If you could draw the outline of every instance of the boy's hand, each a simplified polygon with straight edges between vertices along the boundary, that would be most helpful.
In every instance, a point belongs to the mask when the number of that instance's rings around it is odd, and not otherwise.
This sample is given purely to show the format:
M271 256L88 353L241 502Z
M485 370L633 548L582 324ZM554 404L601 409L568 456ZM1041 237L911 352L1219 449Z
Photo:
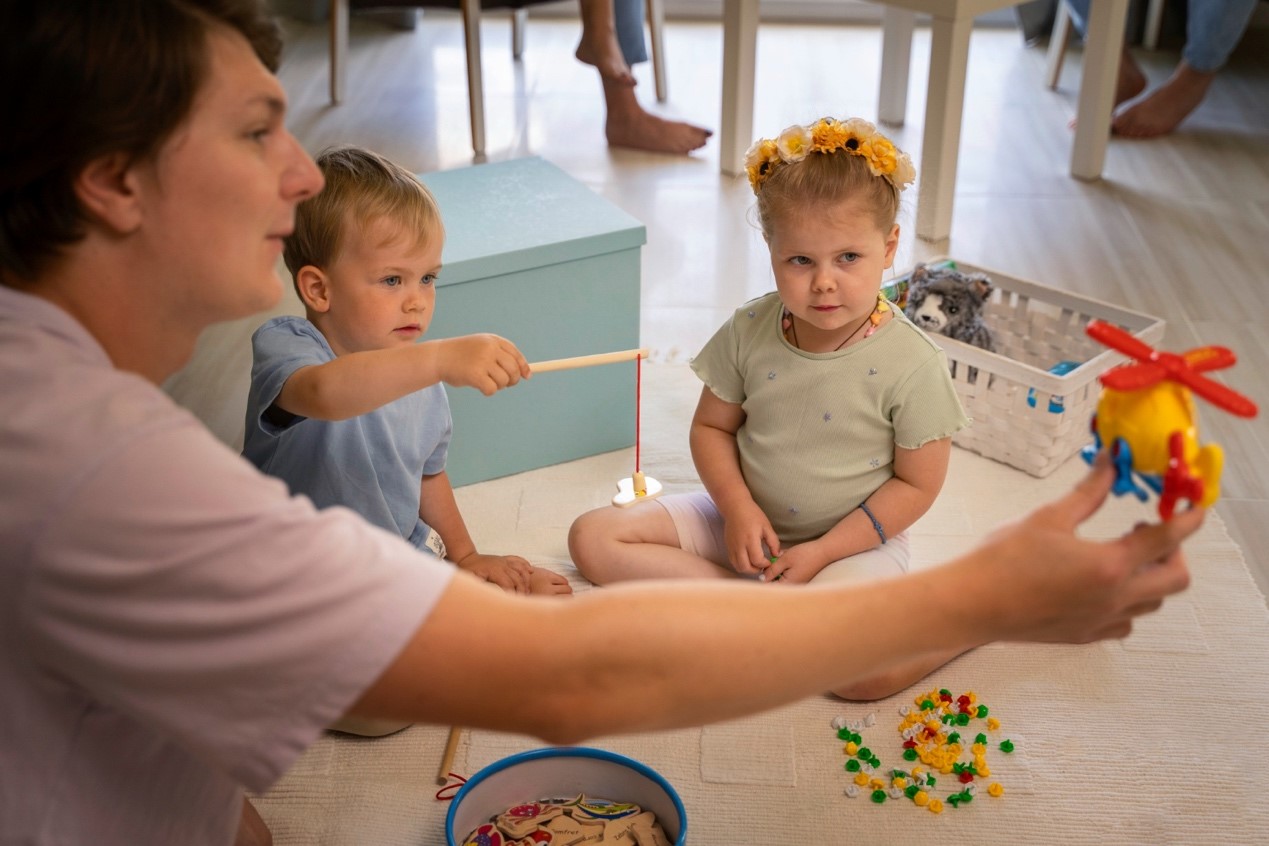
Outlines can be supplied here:
M724 515L724 539L727 546L730 566L739 574L754 575L764 570L770 563L768 555L780 556L781 552L779 539L766 516L756 504L752 503L739 507Z
M530 376L529 364L517 347L505 338L491 334L475 334L440 341L438 365L441 381L456 387L474 387L487 397L499 390L516 384L519 380Z
M510 555L504 556L483 554L475 552L455 562L458 567L484 580L492 583L508 591L516 593L530 593L530 576L534 569L528 561L518 556Z

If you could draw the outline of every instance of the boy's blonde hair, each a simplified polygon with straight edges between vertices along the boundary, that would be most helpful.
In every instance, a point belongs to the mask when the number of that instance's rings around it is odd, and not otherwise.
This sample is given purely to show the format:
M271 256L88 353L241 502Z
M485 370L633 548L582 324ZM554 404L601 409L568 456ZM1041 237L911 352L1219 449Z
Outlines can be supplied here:
M293 277L306 265L327 269L338 257L351 227L363 229L374 221L384 218L400 225L406 232L416 232L420 243L431 237L443 237L443 224L438 206L432 194L415 175L377 153L355 146L340 146L326 149L317 156L316 163L326 180L322 192L298 205L294 232L285 239L283 258Z

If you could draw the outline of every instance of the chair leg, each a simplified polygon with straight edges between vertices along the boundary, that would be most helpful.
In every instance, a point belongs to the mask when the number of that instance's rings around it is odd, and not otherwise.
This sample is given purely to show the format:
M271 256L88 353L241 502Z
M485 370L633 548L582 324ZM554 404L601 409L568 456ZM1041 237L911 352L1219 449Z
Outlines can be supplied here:
M513 10L512 19L512 52L514 60L519 61L522 57L524 49L525 31L527 25L528 15L527 7Z
M349 0L332 0L329 11L329 74L330 103L337 106L343 99L346 88L349 21Z
M1143 47L1150 50L1157 50L1165 1L1166 0L1149 0L1143 36Z
M473 150L476 158L484 157L486 147L480 35L481 4L479 0L462 0L462 11L467 62L469 97L469 105Z
M666 102L668 98L668 85L664 62L665 55L663 34L664 20L664 5L663 0L646 0L647 19L650 33L650 40L651 56L654 74L656 99L660 102Z
M1056 90L1059 80L1063 63L1071 32L1072 24L1069 11L1065 3L1059 0L1056 11L1056 15L1049 43L1046 59L1046 70L1045 74L1046 86L1051 90Z

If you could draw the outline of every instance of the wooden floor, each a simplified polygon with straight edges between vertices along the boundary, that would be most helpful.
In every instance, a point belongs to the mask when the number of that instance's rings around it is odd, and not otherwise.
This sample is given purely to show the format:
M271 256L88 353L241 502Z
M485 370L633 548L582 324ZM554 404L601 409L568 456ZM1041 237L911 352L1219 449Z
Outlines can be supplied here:
M897 266L943 253L1165 318L1167 348L1178 350L1213 341L1232 346L1241 362L1224 380L1269 406L1269 338L1263 330L1269 270L1269 32L1253 30L1183 130L1163 140L1112 141L1102 182L1074 182L1067 173L1079 72L1079 49L1073 48L1058 92L1043 87L1043 47L1026 47L1015 30L980 29L972 40L951 245L930 245L913 239L914 190L901 219L904 230ZM766 252L751 220L752 196L744 180L719 176L716 140L692 157L670 157L607 149L603 134L603 103L595 72L573 60L578 24L567 20L531 20L523 62L511 61L509 18L489 14L483 28L490 161L536 154L556 164L647 224L641 323L644 341L661 360L690 358L735 305L773 288ZM310 152L338 142L365 144L420 172L471 164L461 28L455 15L429 13L413 32L353 20L347 103L333 109L328 104L325 27L287 20L288 46L280 76L291 100L290 125ZM875 117L880 47L878 28L762 24L760 29L755 129L764 136L823 115ZM1218 510L1243 550L1263 592L1269 583L1269 409L1256 422L1237 420L1203 408L1203 437L1223 443L1229 457ZM660 112L717 128L719 122L721 25L671 21L666 32L670 99ZM239 391L242 371L210 364L231 340L237 357L258 318L208 333L193 366L168 385L175 395L204 415L225 440L241 439L242 402L214 405L209 398ZM896 142L919 159L929 32L917 30L907 125L892 129ZM1178 59L1175 50L1138 54L1153 81L1164 79ZM650 68L636 70L643 102L653 102Z

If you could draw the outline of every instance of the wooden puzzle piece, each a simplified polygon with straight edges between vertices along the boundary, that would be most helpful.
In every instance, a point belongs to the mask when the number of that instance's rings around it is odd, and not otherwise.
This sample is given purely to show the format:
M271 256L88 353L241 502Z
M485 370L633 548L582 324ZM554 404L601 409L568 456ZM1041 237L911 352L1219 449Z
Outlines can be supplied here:
M653 813L648 810L631 819L630 833L636 846L672 846Z
M604 835L604 822L597 820L579 820L566 814L553 818L544 827L552 836L550 843L554 846L581 846L581 844L602 842Z
M512 808L497 817L495 822L500 831L508 838L518 839L523 838L550 820L564 813L564 809L557 805L536 803L527 803Z

